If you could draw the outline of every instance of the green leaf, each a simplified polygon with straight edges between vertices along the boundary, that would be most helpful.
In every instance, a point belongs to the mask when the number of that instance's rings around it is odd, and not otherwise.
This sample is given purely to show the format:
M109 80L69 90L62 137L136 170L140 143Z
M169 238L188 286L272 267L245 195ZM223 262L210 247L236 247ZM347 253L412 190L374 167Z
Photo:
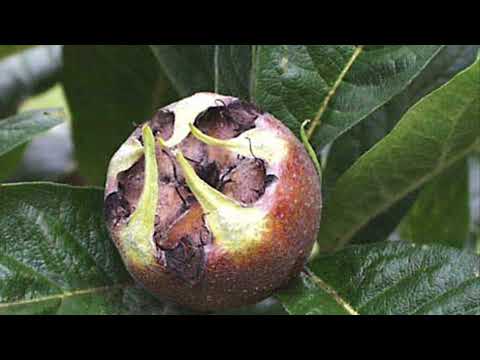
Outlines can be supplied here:
M33 46L34 45L0 45L0 59L25 50Z
M413 81L407 88L359 124L335 141L328 153L328 159L323 188L325 205L337 181L364 153L369 150L392 130L408 109L430 92L449 81L452 77L475 61L478 45L446 45L432 60L425 69ZM416 191L394 205L387 211L373 219L352 239L352 243L363 243L367 241L371 243L385 240L395 229L414 203L418 192Z
M214 81L215 77L214 66L214 46L208 45L150 45L163 71L167 76L173 85L178 94L182 97L190 96L197 92L204 92L213 91L215 86Z
M0 156L0 182L9 179L19 167L21 163L21 161L24 156L26 145L21 145L13 150L8 152L2 156ZM1 128L1 121L0 126Z
M0 118L9 117L16 113L21 102L29 96L49 86L57 79L59 71L59 65L56 59L56 51L59 48L48 46L38 46L32 49L24 50L30 47L26 45L2 45L0 48L0 88ZM0 181L4 180L13 174L23 156L26 146L17 144L6 153L5 149L11 146L11 141L3 142L2 133L2 120L0 120L0 150L3 146L5 153L0 152ZM1 57L9 56L5 60Z
M50 109L48 110L32 111L23 113L13 117L0 121L0 177L4 178L9 175L13 169L17 166L23 152L24 148L18 149L12 154L6 154L28 142L34 137L60 124L64 121L64 115L61 109Z
M41 314L144 315L148 314L165 315L185 314L189 312L173 305L161 302L135 284L127 272L113 243L110 239L103 218L103 191L99 189L74 187L44 183L0 185L0 279L0 314Z
M9 117L17 113L19 106L23 100L49 87L58 79L60 66L58 59L58 52L59 48L55 46L37 46L31 49L25 45L0 45L0 118ZM23 156L27 144L19 146L15 145L15 148L4 154L0 153L0 181L4 180L13 174ZM0 148L11 146L10 141L0 144ZM3 141L1 133L2 120L0 120L0 141ZM4 56L9 56L5 59L1 59Z
M62 108L66 115L67 120L70 120L71 116L67 104L63 87L61 83L57 84L46 91L40 94L31 97L24 102L22 104L19 109L19 112L23 112L41 109L48 108Z
M215 90L224 94L252 100L265 110L274 114L298 134L301 124L308 119L314 119L310 136L314 135L313 142L318 149L329 143L377 109L406 87L415 78L442 47L438 45L419 46L415 45L362 46L334 45L215 45L151 45L161 66L181 96L188 96L195 92ZM325 126L319 127L320 115Z
M470 222L468 168L468 161L464 159L430 182L422 191L414 205L400 226L400 234L402 239L409 240L417 244L429 244L433 242L462 249L464 248L470 232Z
M28 145L22 159L13 175L7 179L10 182L47 181L61 182L74 171L76 164L73 159L73 146L71 137L70 116L68 106L66 102L61 84L58 84L45 92L30 98L21 105L19 112L23 112L49 108L62 108L65 113L66 122L59 126L33 139Z
M65 92L72 116L75 150L80 172L91 184L104 186L106 171L110 159L118 148L134 130L134 123L140 124L150 119L158 108L171 102L176 96L165 76L159 70L157 62L148 46L86 45L65 45L64 50L64 82Z
M394 127L400 118L397 118L386 109L389 105L383 107L381 112L377 111L355 127L335 141L329 152L322 190L324 194L324 206L329 202L337 181L358 159L386 136ZM418 192L413 192L391 207L391 208L374 218L352 238L351 243L373 243L386 240L391 233L396 229L401 220L409 210L415 201Z
M324 191L327 201L333 190L338 180L358 159L391 132L400 119L402 114L392 116L384 111L389 105L387 104L356 126L336 140L329 151L324 180Z
M8 57L0 61L0 118L6 117L15 114L22 102L31 96L44 92L58 82L61 72L61 46L36 46Z
M399 225L416 201L418 194L421 190L417 190L411 193L410 193L383 212L369 220L368 224L360 229L352 238L350 241L353 244L362 244L375 243L388 240L392 237L395 238L396 233L395 232Z
M356 311L332 289L319 278L312 274L302 274L294 283L290 285L288 289L281 291L277 296L290 315L357 315Z
M320 257L311 265L312 271L330 285L362 315L450 314L480 314L480 257L441 245L429 246L421 246L404 243L381 243L372 245L352 246L333 254Z
M254 69L253 62L255 58L256 45L216 45L215 54L215 88L217 93L233 96L246 100L254 99L252 85L252 80L255 74L253 73Z
M60 124L64 121L64 112L60 109L47 109L45 110L38 110L26 112L10 118L0 121L0 156L20 145L27 142L37 135Z
M424 68L443 46L437 45L394 45L372 46L334 45L260 45L256 50L254 89L255 99L260 106L284 121L296 133L305 119L313 120L308 134L317 150L330 143L376 110L405 88Z
M480 89L480 64L478 61L448 83L432 93L410 109L392 132L354 164L339 180L325 208L319 239L322 250L332 250L340 247L349 241L372 219L467 155L480 142L480 102L478 96Z
M15 314L19 313L38 314L75 314L79 313L102 314L120 312L120 300L125 286L130 286L131 280L123 266L117 251L109 238L103 222L103 192L99 190L38 183L34 184L0 185L0 276L0 314Z

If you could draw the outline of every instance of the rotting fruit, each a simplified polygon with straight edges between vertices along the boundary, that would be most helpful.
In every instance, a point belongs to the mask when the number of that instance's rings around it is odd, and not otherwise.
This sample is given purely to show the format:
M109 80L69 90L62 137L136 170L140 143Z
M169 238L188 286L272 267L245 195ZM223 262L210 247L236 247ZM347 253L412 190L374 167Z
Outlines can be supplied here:
M108 229L131 275L150 292L162 299L199 311L211 311L227 309L256 303L268 297L299 274L308 258L317 236L322 203L319 177L313 163L302 144L280 121L251 104L231 97L210 93L200 93L159 110L152 120L138 127L112 158L108 172L105 197L105 212Z

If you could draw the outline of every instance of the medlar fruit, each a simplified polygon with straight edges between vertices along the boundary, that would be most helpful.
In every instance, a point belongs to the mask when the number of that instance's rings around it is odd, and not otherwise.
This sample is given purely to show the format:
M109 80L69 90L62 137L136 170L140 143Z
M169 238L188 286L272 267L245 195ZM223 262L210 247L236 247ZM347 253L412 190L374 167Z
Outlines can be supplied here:
M215 311L256 303L268 297L299 274L308 259L318 233L321 209L321 194L320 181L314 165L301 142L278 120L253 105L235 98L211 93L200 93L159 110L152 120L138 127L112 158L108 172L105 197L105 212L108 229L131 275L150 292L161 298L198 311Z

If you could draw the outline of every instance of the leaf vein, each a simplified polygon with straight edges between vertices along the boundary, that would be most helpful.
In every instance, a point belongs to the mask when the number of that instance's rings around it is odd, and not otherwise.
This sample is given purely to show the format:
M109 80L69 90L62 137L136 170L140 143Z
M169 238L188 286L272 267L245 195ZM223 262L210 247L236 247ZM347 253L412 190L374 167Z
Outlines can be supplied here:
M363 45L359 45L355 50L345 67L339 75L335 83L330 90L328 94L324 100L307 133L307 138L311 139L316 129L320 124L322 117L330 103L330 102L335 95L342 82L359 56L360 56L363 50Z
M54 295L49 296L45 296L40 298L29 300L23 300L7 303L0 303L0 310L5 308L17 306L28 305L55 300L60 300L58 308L60 308L64 300L71 297L80 296L116 290L119 289L124 289L132 285L130 284L120 284L116 285L84 289L72 291L64 292Z
M312 272L309 268L305 267L304 271L318 287L322 289L332 296L337 303L342 307L351 315L359 315L359 313L353 309L353 307L346 301L330 286Z

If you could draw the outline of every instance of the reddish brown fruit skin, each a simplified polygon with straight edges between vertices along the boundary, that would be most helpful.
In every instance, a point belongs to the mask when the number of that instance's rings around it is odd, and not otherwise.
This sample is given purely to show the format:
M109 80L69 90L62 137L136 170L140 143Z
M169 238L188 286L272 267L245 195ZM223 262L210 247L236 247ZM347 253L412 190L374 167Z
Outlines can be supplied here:
M175 275L166 273L160 266L145 271L130 264L129 271L146 289L158 296L194 310L205 312L233 308L249 304L254 304L272 295L274 291L282 287L299 274L310 254L318 232L322 202L319 178L312 162L302 144L279 122L271 118L271 123L281 131L291 144L289 155L282 165L275 203L269 221L270 230L261 244L242 256L228 254L217 247L208 254L205 276L198 284L191 286L179 281ZM194 211L195 215L190 218L191 222L201 226L201 211Z
M284 286L301 272L311 252L318 233L322 204L320 180L313 163L303 145L282 123L269 114L264 114L269 126L277 130L289 145L288 155L282 162L279 169L275 193L268 217L268 229L259 245L253 246L243 253L230 253L213 243L205 247L205 268L203 277L195 283L189 283L182 281L173 273L167 271L160 264L147 268L125 261L129 271L135 279L149 291L160 298L200 312L208 312L234 308L256 303L265 299ZM192 229L200 230L203 225L203 211L197 203L189 211L174 227L169 235L168 243L174 244ZM122 247L122 242L116 231L111 231L112 237L125 260L126 255Z

